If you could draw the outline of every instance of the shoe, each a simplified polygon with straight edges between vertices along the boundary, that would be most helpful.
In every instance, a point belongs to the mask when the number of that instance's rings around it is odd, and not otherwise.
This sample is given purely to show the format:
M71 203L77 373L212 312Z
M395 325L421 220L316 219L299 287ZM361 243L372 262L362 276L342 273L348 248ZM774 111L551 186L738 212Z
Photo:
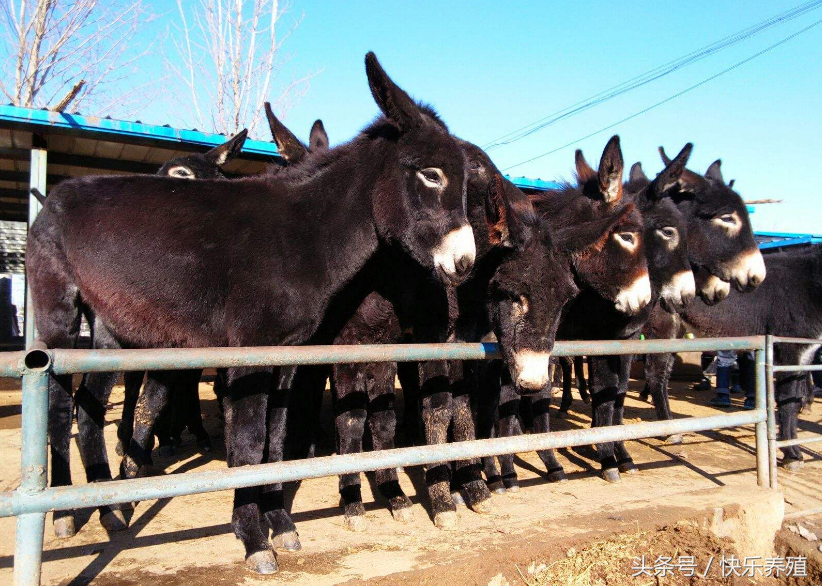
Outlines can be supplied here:
M709 405L720 407L730 407L731 405L730 396L725 394L717 394L714 398L709 401Z
M756 407L754 398L746 398L743 407L746 410L754 410Z
M734 394L738 394L742 393L742 390L740 385L739 384L735 384L730 390L731 393Z
M707 378L703 378L700 382L692 386L692 390L699 391L707 391L711 390L711 382Z

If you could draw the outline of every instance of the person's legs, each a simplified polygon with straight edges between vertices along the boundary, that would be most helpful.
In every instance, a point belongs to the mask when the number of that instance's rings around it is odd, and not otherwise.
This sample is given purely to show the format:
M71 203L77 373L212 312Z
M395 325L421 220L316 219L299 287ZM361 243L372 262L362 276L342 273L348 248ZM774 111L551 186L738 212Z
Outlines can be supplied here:
M711 390L711 383L705 372L713 361L715 355L711 352L702 352L700 361L703 373L700 382L693 386L693 390L703 391L707 391Z
M745 395L744 409L751 410L755 408L755 382L756 378L755 361L752 352L748 351L740 354L738 358L739 369L740 385Z
M731 372L736 359L734 351L718 351L717 356L718 360L716 374L716 395L710 402L711 405L722 407L730 407L730 400Z

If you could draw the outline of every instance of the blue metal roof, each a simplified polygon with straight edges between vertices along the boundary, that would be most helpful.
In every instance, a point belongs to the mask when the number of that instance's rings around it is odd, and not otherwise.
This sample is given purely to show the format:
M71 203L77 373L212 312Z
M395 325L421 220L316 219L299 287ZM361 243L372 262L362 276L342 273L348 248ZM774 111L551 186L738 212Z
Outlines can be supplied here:
M759 248L765 250L775 248L780 248L789 246L822 244L822 235L792 233L774 232L755 232L755 236L758 242Z
M197 130L177 129L167 126L149 125L138 121L134 122L44 110L24 108L8 105L0 105L0 124L10 125L33 130L38 126L90 134L101 140L105 140L106 136L149 140L167 144L173 149L174 143L181 144L185 143L213 147L224 143L227 139L226 135L205 133ZM275 143L249 139L245 141L242 153L279 157Z

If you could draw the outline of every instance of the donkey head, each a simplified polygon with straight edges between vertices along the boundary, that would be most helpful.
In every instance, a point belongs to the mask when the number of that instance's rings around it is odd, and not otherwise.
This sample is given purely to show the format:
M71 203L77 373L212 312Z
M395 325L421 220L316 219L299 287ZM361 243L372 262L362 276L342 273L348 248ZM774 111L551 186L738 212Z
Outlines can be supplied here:
M670 197L684 170L692 148L689 142L672 162L652 181L648 180L638 163L632 167L629 182L626 186L627 191L637 190L634 199L643 216L646 255L652 283L657 289L662 307L672 313L680 311L696 296L695 285L687 250L687 226L685 218Z
M466 166L464 154L457 140L430 108L420 106L388 77L373 53L367 53L365 61L367 75L372 95L385 117L363 131L371 143L364 168L351 170L355 174L370 176L378 173L372 211L379 236L387 241L398 244L422 265L434 268L438 276L447 283L457 284L467 277L473 266L476 254L474 236L466 215Z
M185 179L205 179L224 178L221 168L224 164L239 155L246 139L248 131L244 129L226 142L202 154L196 154L175 158L165 163L156 174Z
M601 275L592 273L592 267L598 267L590 259L602 254L609 256L603 244L625 227L625 223L635 211L630 203L607 213L601 218L556 229L550 229L548 219L544 217L529 226L531 237L502 261L495 273L490 285L488 299L495 332L518 394L527 394L543 390L549 381L549 363L564 307L592 282L600 283Z
M598 170L594 171L578 149L575 156L579 189L585 197L578 197L562 210L556 212L567 215L562 222L567 226L602 217L614 223L609 224L610 229L595 247L597 254L592 254L590 250L577 258L578 271L585 284L605 298L613 301L619 311L634 316L651 301L651 287L645 251L643 221L640 213L633 205L623 208L623 213L613 218L612 212L623 204L622 174L624 166L618 135L610 139L603 152Z
M681 175L673 198L686 217L688 224L688 251L691 262L709 274L701 283L700 295L707 303L721 300L725 288L719 285L718 280L730 282L739 290L756 287L764 280L766 273L764 261L754 239L746 206L741 197L723 181L721 171L721 163L718 159L709 168L705 177L686 169ZM660 146L660 153L666 165L671 161Z

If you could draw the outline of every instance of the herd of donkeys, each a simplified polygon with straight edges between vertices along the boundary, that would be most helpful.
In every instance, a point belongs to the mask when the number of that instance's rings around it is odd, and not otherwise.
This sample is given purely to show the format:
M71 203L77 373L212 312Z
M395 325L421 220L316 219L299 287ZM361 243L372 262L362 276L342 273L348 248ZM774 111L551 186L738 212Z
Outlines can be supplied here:
M722 177L718 160L702 175L685 168L693 145L687 144L672 160L660 149L666 168L651 180L636 163L625 183L619 137L609 140L595 169L576 151L576 182L528 196L503 177L485 151L453 135L431 107L417 103L389 78L372 52L365 57L367 83L382 114L350 141L331 148L321 122L315 123L306 146L265 109L283 164L263 175L225 178L220 167L241 151L245 132L210 151L168 161L155 176L94 176L66 180L52 190L28 235L27 262L39 337L50 348L75 348L83 317L90 323L94 348L148 348L473 341L498 340L502 360L385 363L285 368L229 368L218 372L215 386L223 412L228 466L235 467L312 454L323 391L331 378L337 453L361 452L366 431L375 450L395 447L394 380L398 375L404 392L404 441L433 444L548 430L554 340L634 339L640 336L677 337L685 326L711 336L773 334L822 338L822 251L818 248L763 257L756 246L744 201ZM121 475L132 479L150 464L155 432L162 442L173 442L185 426L208 448L197 392L201 371L126 373L126 400L118 432ZM50 377L49 430L52 486L70 485L70 437L76 412L79 450L89 483L112 479L103 433L105 406L119 373L90 373L74 392L70 375ZM456 505L461 501L478 514L489 511L492 492L518 488L512 457L457 462L425 467L425 478L433 521L442 530L457 527ZM265 574L278 570L275 549L299 550L299 536L285 506L281 484L236 489L231 523L251 569ZM631 356L589 357L590 400L594 427L622 424ZM804 376L784 373L776 381L781 439L795 438L798 412L812 398ZM623 441L595 446L603 477L612 483L637 470ZM666 388L673 360L663 354L647 359L648 384L659 418L671 418ZM359 474L342 475L339 486L346 527L357 530L365 526ZM392 469L376 471L376 484L397 521L408 521L411 504ZM807 364L815 346L776 346L777 361ZM109 531L127 527L126 518L118 506L100 507L100 521ZM54 533L65 538L76 533L72 510L54 513ZM550 482L566 479L562 466L551 450L540 452ZM797 470L803 457L796 446L784 448L784 466Z

